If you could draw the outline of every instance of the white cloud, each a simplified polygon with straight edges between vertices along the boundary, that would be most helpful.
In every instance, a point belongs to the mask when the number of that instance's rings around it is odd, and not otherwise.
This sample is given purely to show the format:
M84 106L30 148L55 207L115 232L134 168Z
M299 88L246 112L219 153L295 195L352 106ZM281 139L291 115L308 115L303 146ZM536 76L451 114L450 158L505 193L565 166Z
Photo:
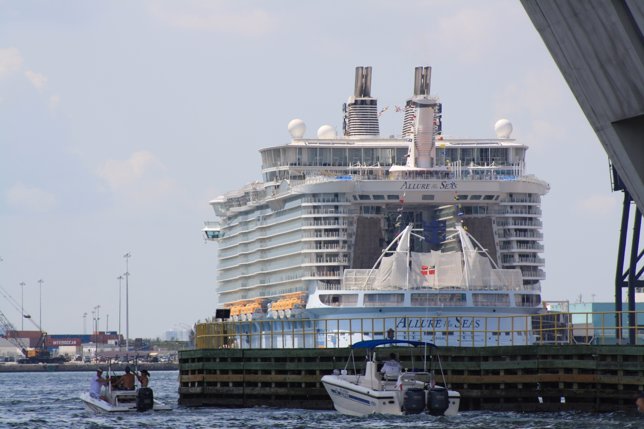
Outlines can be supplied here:
M172 3L162 3L158 2L150 3L148 8L151 15L164 24L171 27L194 30L211 31L254 37L260 36L270 32L278 27L275 17L266 11L258 8L249 8L243 7L238 10L232 10L238 7L238 2L223 2L199 1Z
M55 195L39 188L25 185L21 183L17 183L9 189L6 195L6 200L8 205L16 209L24 210L32 212L40 212L40 213L49 211L56 206L56 199Z
M31 70L27 70L26 72L25 70L25 75L27 78L35 88L39 90L43 89L47 82L48 78L42 74L38 73L35 72Z
M4 77L4 76L17 71L21 68L23 60L21 55L19 51L15 48L6 48L4 49L0 49L0 78Z
M610 194L592 195L576 202L576 207L577 211L589 217L599 217L601 218L613 215L619 211L621 193L612 193Z
M156 202L172 193L176 188L175 181L167 177L165 165L153 154L148 151L137 151L125 160L107 160L97 171L97 175L104 180L117 199L124 199L132 203L143 204Z

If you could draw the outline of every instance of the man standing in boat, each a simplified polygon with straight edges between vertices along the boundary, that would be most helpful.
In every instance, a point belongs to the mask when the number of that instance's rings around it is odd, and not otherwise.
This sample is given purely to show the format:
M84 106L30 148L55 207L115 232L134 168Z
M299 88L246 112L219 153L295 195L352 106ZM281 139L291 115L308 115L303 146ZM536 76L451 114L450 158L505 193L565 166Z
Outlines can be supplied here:
M148 387L150 374L147 370L143 369L144 370L141 370L139 374L135 374L139 382L141 387L144 388Z
M129 366L125 366L125 374L120 377L117 385L118 389L123 390L134 390L134 385L135 377L131 370Z
M101 390L102 386L108 383L108 380L103 378L102 377L103 370L100 368L96 369L96 373L91 380L89 392L91 397L98 399L102 399L101 394Z
M397 378L401 371L401 366L399 362L396 357L396 353L390 353L390 359L384 362L383 366L380 372L384 374L385 378Z

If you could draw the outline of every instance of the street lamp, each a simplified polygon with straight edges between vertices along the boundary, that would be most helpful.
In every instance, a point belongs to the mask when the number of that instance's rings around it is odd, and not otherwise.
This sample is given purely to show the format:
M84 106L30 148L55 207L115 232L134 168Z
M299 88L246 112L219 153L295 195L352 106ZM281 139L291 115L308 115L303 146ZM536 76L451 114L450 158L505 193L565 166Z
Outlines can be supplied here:
M121 350L121 333L122 335L121 326L121 305L122 301L121 294L121 282L123 278L123 276L121 275L117 277L117 278L119 282L119 306L118 327L119 346L119 350Z
M126 352L129 352L129 274L130 276L129 269L129 259L132 255L128 252L123 256L126 261L126 270L125 274L126 286Z
M43 331L42 318L42 285L45 281L41 279L38 280L39 286L39 323L41 331Z
M83 335L86 335L86 322L87 312L84 312L82 318L83 316Z
M21 282L20 284L21 288L21 331L24 331L24 320L25 316L24 311L24 287L26 284L25 282Z

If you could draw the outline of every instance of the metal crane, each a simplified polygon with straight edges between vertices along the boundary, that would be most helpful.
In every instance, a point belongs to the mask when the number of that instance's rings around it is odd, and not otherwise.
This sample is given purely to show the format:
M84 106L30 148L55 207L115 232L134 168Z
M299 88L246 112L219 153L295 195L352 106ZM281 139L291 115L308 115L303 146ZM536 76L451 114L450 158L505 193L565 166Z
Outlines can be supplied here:
M35 347L31 347L16 336L17 330L0 309L0 336L6 339L21 351L24 356L24 358L18 360L18 363L61 363L65 362L65 358L61 356L57 357L52 357L50 352L46 348L46 341L47 333L43 331L39 325L33 320L29 314L24 314L13 298L7 291L0 287L0 294L4 296L7 302L8 302L21 313L21 316L29 320L37 329L41 334Z

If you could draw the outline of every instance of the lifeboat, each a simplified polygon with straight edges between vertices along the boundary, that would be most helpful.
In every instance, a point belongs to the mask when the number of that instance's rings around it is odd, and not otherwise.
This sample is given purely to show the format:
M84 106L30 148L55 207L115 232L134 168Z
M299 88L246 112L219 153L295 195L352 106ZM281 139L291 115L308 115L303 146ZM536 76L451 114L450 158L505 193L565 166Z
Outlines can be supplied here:
M274 318L289 318L299 313L303 309L304 301L302 292L293 293L285 295L280 299L271 304L271 316Z
M264 314L263 308L262 306L263 300L254 300L243 305L240 310L240 314L241 320L246 321L251 321L254 319L261 318Z

